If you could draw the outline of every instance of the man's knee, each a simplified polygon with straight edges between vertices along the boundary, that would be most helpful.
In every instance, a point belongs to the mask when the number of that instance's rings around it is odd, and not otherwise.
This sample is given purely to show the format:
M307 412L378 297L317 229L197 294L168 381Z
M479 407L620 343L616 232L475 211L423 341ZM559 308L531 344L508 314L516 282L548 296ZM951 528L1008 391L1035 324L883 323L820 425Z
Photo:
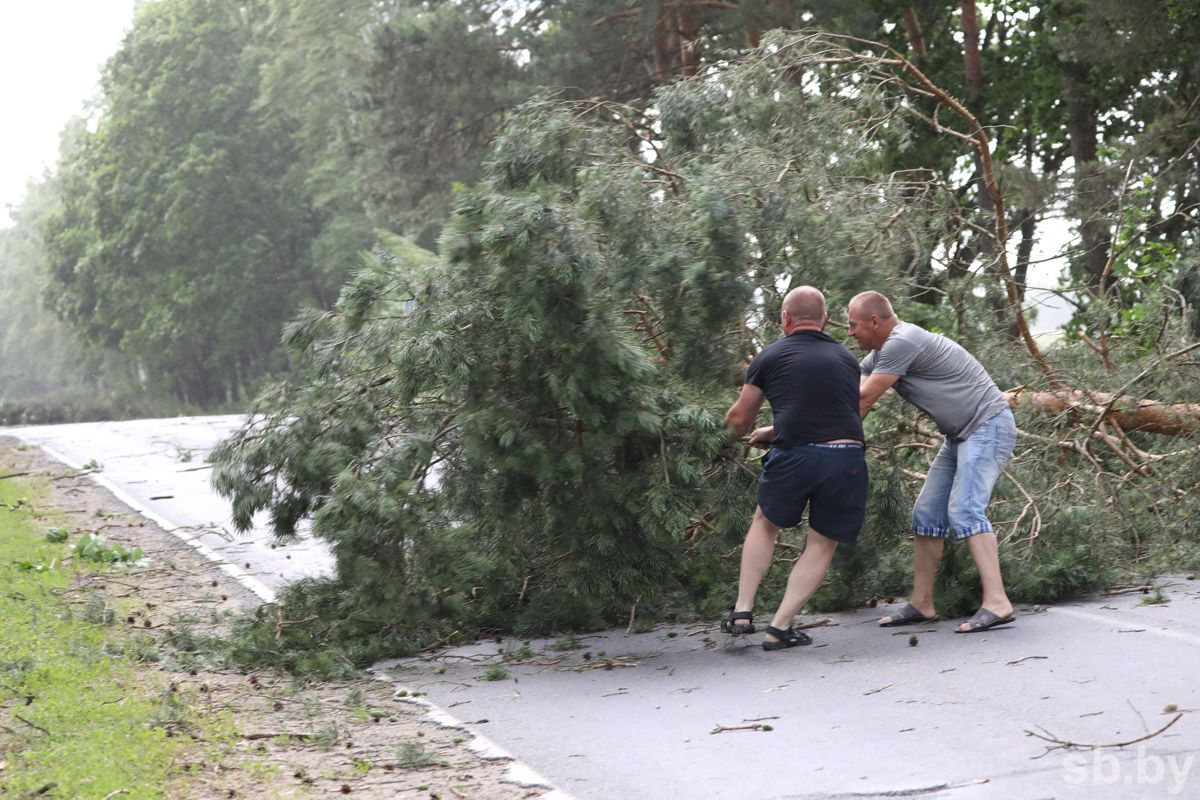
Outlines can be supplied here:
M768 519L762 510L761 506L756 506L752 519L751 525L772 535L776 535L780 532L781 528Z

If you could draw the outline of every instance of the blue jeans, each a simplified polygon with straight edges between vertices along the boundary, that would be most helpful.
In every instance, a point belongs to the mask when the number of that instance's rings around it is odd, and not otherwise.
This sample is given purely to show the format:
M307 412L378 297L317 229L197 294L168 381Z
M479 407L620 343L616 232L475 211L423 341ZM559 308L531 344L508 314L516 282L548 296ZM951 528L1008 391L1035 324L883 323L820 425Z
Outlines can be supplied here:
M985 512L993 489L1005 465L1012 456L1017 436L1015 422L1011 411L1006 409L987 420L964 441L946 440L929 468L925 482L912 511L913 534L944 539L949 534L958 539L993 530Z

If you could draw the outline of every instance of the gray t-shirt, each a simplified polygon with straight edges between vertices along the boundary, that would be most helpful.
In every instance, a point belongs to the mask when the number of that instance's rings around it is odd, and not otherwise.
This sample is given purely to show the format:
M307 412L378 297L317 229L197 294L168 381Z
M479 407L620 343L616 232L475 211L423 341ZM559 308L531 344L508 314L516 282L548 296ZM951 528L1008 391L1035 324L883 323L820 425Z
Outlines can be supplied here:
M865 376L874 372L901 376L894 386L898 394L930 416L943 434L960 442L972 433L984 422L1009 407L1008 402L981 364L961 346L944 336L932 333L914 324L899 322L880 349L871 352L860 362L860 370Z

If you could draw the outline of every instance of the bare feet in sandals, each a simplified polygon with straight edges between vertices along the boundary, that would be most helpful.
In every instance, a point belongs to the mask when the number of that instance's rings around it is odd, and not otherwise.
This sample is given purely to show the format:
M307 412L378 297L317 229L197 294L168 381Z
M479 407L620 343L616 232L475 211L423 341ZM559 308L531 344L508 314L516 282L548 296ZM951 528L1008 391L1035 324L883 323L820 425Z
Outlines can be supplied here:
M980 608L973 617L956 628L956 633L970 633L983 631L1013 622L1015 618L1010 607L1009 612L1005 615L999 615L985 608Z

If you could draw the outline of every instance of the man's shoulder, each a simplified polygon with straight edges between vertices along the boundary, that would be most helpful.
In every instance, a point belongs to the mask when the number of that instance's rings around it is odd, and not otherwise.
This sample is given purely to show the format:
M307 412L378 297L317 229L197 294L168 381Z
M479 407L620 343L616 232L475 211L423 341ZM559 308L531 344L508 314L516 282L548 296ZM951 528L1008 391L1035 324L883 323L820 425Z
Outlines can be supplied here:
M917 324L905 321L898 321L892 334L892 336L902 339L914 339L918 340L938 335Z

